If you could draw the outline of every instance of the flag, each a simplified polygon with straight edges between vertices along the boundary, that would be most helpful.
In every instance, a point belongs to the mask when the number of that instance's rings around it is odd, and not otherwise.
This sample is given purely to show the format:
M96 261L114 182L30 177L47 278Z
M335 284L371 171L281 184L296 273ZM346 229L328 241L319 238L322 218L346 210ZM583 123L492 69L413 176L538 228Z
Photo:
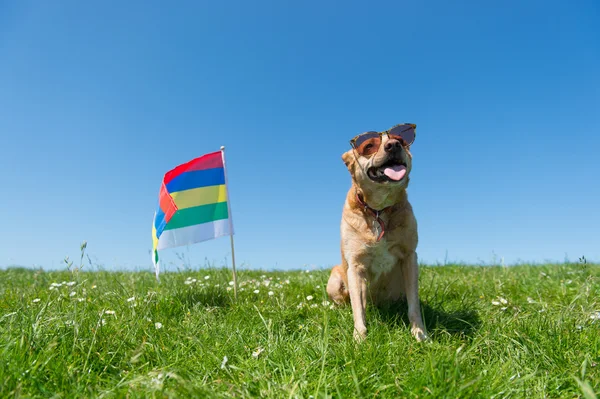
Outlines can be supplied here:
M223 152L219 151L207 154L176 167L165 174L159 192L158 207L155 212L152 228L153 251L152 255L157 281L159 273L159 263L158 250L176 247L195 243L233 234L233 226L228 199L228 192Z

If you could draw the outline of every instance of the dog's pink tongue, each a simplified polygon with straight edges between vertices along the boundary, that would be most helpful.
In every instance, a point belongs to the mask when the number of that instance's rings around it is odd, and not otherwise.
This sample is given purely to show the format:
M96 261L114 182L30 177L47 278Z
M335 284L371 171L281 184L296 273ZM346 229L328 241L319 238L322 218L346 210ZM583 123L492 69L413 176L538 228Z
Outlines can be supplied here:
M387 167L384 170L384 174L391 179L397 181L401 180L405 175L406 173L406 167L402 165L393 165L395 166Z

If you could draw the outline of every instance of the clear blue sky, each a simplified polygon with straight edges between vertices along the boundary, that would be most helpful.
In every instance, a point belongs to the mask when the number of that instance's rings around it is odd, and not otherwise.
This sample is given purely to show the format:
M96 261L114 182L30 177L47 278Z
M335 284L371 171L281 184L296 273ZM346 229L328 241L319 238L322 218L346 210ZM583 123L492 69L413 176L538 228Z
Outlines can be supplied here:
M419 257L426 263L449 261L490 262L495 255L507 262L577 259L581 255L600 261L600 3L596 0L567 1L353 2L300 1L177 2L177 6L154 1L50 2L18 0L0 2L0 165L3 183L0 187L0 267L16 264L57 268L66 254L76 258L81 240L87 240L90 256L106 268L151 269L151 225L162 175L174 166L226 145L238 265L263 268L330 267L339 261L339 227L342 205L351 179L340 158L352 136L365 130L384 129L401 122L418 123L409 196L419 223ZM193 265L230 258L228 237L160 253L165 263L177 261L176 252L186 253Z

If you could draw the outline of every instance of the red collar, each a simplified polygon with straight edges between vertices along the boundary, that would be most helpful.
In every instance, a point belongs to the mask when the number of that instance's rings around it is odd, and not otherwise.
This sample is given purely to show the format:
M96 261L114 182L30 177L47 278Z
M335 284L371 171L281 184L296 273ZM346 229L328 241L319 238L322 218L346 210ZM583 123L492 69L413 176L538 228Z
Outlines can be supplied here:
M381 210L376 210L367 205L365 201L359 195L358 191L356 191L356 199L359 204L364 208L364 211L370 213L380 225L381 231L377 238L378 243L385 234L385 225L383 221L380 217L380 214L391 208L391 205Z

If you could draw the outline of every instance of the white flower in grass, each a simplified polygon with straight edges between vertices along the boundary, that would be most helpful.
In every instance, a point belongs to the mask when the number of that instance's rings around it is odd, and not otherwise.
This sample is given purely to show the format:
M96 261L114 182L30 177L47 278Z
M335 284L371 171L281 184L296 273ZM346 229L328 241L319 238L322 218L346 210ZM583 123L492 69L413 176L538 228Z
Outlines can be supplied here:
M195 278L191 280L193 282L191 283L196 283L197 282L197 278L196 280Z
M155 390L161 390L163 386L164 377L163 373L159 373L156 377L151 377L150 384ZM149 375L151 375L150 372Z
M297 305L297 309L301 309L304 305L304 303L302 302Z
M273 296L274 294L274 292L273 291L269 291L268 294L269 296Z
M210 279L210 276L208 275L203 278L206 280Z
M31 302L36 303L40 302L40 299L38 298L36 298Z
M230 281L228 284L230 285L228 286L233 286L234 285L234 281Z
M496 306L505 305L509 302L505 299L501 297L497 297L498 300L492 300L491 303Z
M74 281L70 281L72 282L67 282L66 285L68 286L72 286L76 284L76 282Z
M232 289L232 287L226 287L227 292L228 291L231 291Z
M330 305L330 302L328 301L323 301L322 304L322 306L326 307Z
M334 305L330 305L329 309L330 308L332 310L335 308Z
M90 288L95 289L98 287L95 285L94 285Z
M73 291L71 292L70 292L69 296L72 297L76 295L76 293L77 292Z
M135 301L135 296L129 298L128 297L127 302L129 302Z
M527 302L531 304L535 303L535 299L534 301L531 297L527 297Z
M258 294L260 291L257 289L253 291L255 294Z
M192 284L192 281L190 280L186 280L185 279L184 284L188 285Z
M115 315L115 311L111 310L107 310L103 313L110 315Z
M319 289L320 289L320 285L318 285L314 288Z
M309 307L314 308L318 307L318 305L317 304L313 304Z
M290 284L290 280L288 279L287 279L284 281L286 282L284 283L289 285Z
M85 301L85 298L77 298L75 299L79 302L81 302Z
M308 295L306 298L307 301L311 301L313 298L313 296L312 295Z
M264 350L264 348L260 347L253 351L252 356L254 358L258 358L260 355Z
M590 319L595 320L599 320L600 318L600 311L596 311L590 315Z
M266 275L261 275L261 278L264 279L266 278Z
M158 322L156 322L155 325L155 329L157 329L157 330L162 328L163 327L162 323Z

